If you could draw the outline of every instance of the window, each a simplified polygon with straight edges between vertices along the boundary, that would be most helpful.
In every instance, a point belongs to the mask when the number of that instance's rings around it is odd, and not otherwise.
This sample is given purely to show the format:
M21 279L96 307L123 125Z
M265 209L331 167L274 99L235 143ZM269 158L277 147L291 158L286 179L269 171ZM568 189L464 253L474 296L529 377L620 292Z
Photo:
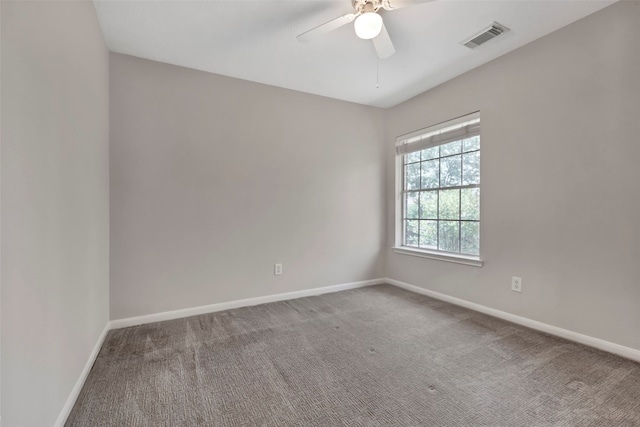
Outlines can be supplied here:
M401 248L478 259L480 251L480 116L476 113L397 138L396 146L400 178L398 242Z

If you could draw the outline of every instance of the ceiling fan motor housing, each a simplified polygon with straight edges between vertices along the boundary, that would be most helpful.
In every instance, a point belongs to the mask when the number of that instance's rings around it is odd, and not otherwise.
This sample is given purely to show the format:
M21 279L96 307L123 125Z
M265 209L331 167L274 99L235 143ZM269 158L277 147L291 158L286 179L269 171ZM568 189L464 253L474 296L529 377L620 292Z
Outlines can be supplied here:
M360 13L377 12L382 5L381 0L352 0L352 4L355 10Z

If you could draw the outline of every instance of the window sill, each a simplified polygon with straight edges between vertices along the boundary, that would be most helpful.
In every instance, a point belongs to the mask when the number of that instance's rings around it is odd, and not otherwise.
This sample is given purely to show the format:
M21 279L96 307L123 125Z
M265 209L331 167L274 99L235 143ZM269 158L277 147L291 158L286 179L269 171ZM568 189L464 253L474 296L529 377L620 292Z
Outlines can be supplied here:
M479 267L483 266L484 262L478 258L469 256L436 252L414 248L404 247L394 247L392 248L395 253L437 260Z

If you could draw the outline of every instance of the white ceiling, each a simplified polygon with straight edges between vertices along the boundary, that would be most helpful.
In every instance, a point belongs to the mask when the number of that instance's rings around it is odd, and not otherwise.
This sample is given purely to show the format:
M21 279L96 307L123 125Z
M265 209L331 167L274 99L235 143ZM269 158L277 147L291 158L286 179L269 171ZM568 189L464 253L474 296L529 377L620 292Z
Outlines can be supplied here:
M313 1L303 0L230 0L188 1L182 0L94 1L107 46L111 51L271 85L377 107L390 107L609 5L613 1L586 1L564 0L528 1L514 0L492 1L459 1L443 0L419 4L399 10L380 12L396 49L396 54L388 59L378 60L371 42L357 38L351 24L306 43L298 43L296 35L336 17L353 11L350 0ZM508 27L512 30L473 51L459 44L490 25L494 20ZM379 88L375 83L379 63Z

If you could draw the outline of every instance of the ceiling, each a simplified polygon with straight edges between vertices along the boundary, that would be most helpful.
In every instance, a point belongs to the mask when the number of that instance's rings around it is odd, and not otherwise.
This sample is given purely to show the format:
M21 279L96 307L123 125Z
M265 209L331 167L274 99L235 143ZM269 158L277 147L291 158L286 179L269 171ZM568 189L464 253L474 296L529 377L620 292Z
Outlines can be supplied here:
M372 42L357 38L351 23L306 43L297 42L296 35L353 10L350 0L313 1L305 0L228 0L188 1L184 0L106 1L94 0L100 24L108 47L111 51L337 99L378 107L390 107L415 96L454 77L610 5L613 1L548 0L544 1L505 0L501 1L457 1L447 0L419 3L410 7L381 13L397 53L386 60L378 60ZM460 43L489 26L495 20L512 30L472 51Z

